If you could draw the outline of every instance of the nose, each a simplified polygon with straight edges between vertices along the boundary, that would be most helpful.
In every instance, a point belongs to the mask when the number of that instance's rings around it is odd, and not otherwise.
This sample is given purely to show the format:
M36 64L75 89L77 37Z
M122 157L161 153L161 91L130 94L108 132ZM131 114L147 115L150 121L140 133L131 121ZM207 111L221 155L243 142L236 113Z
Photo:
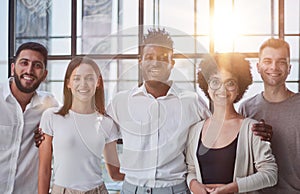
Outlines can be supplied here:
M87 84L87 80L83 78L82 80L81 78L80 84L81 86L85 86Z
M276 69L277 67L277 62L276 61L272 61L271 66L270 64L271 69Z
M30 64L28 64L26 69L26 73L31 74L33 73L34 65L32 62L27 62Z
M226 88L224 83L222 83L220 88L218 89L221 91L225 91L226 93Z

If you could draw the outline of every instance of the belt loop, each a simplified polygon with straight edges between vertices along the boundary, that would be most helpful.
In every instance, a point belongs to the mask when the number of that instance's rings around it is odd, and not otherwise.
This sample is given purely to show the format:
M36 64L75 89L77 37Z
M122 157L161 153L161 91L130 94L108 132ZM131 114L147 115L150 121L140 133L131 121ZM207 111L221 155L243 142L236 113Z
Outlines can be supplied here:
M62 187L62 192L60 193L65 194L66 188Z
M172 185L170 188L172 194L175 194L174 187Z

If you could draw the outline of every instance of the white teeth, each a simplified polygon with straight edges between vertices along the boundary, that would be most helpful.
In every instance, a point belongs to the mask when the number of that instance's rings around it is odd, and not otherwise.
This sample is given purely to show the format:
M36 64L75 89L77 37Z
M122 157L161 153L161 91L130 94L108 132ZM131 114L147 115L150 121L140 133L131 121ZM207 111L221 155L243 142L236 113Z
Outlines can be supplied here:
M27 76L23 76L24 79L30 81L34 80L33 79L33 78Z
M157 69L151 69L151 72L159 72L159 70Z
M218 97L222 98L226 98L226 95L218 95Z
M78 92L82 93L86 93L90 90L78 90Z
M268 74L275 77L280 75L279 74L275 74L274 73L272 74Z

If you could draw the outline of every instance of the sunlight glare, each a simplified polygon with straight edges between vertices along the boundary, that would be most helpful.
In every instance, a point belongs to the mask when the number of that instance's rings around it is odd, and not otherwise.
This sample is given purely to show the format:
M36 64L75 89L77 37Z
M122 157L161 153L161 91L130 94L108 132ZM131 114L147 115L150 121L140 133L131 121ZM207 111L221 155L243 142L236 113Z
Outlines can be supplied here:
M213 27L214 31L214 35L215 51L220 52L234 52L234 42L238 36L239 35L237 25L238 27L238 18L232 10L233 9L229 8L228 9L223 7L223 8L216 10L215 10Z

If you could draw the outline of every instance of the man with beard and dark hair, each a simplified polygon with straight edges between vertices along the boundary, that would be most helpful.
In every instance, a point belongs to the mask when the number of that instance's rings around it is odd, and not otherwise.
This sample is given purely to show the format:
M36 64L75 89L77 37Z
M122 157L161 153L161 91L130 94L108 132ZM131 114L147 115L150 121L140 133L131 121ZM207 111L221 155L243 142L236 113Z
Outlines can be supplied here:
M41 44L32 42L28 42L21 45L17 50L14 62L11 65L11 76L6 83L0 84L0 109L2 113L0 120L0 193L5 194L11 193L18 194L33 194L37 193L38 154L38 149L35 148L33 134L39 123L42 114L44 110L50 107L57 106L58 104L53 95L46 92L36 91L40 84L46 78L47 74L46 66L47 64L47 49Z

